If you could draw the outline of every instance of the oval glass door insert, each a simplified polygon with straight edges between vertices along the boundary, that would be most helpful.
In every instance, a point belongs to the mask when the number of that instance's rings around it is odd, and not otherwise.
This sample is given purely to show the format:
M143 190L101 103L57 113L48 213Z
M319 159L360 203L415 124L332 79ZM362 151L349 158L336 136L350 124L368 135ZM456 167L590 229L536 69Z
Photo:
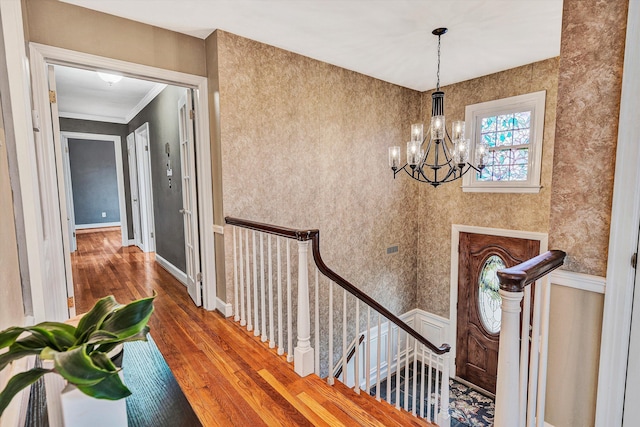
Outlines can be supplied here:
M500 331L501 325L501 297L499 293L499 283L496 271L506 268L504 261L498 255L491 255L485 262L480 272L478 281L479 289L478 296L479 316L485 329L492 334L496 334Z

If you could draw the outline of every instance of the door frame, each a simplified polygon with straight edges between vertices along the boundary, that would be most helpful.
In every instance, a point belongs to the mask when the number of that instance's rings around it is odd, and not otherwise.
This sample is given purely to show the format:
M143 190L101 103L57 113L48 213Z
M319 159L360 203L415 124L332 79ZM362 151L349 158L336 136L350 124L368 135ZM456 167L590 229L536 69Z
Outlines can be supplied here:
M449 344L451 345L450 358L450 377L455 377L455 364L457 345L457 313L458 291L458 271L459 255L458 250L460 234L461 232L526 239L531 240L536 240L540 242L540 253L545 253L548 249L548 234L546 233L503 229L472 226L456 224L452 224L451 251L450 303L449 328Z
M135 135L133 131L126 136L127 148L127 155L129 176L130 200L132 211L131 219L133 234L133 238L129 240L129 245L133 245L142 249L140 237L140 222L139 199L137 160L137 156L135 144ZM137 218L136 215L136 208L137 210ZM136 227L137 229L137 236L136 233Z
M638 249L640 214L640 171L637 166L640 162L640 124L637 120L637 113L640 108L640 81L637 77L640 73L640 2L631 0L629 4L624 59L616 157L607 264L606 283L600 351L595 426L600 427L615 425L622 425L630 339L634 289L636 270L631 267L630 258Z
M141 78L195 89L196 141L196 148L199 153L196 166L198 182L202 184L198 194L200 225L200 237L203 248L203 304L205 309L213 311L216 307L216 274L214 236L212 173L209 123L208 88L207 77L189 74L98 56L31 42L29 46L30 65L35 113L40 119L40 140L53 145L53 141L46 74L48 64L73 66L94 70L108 70L118 72L130 77ZM42 301L44 306L42 311L51 319L65 319L70 316L65 303L62 308L56 304L61 299L66 299L65 277L49 277L46 285L40 281L32 284L32 294L35 301ZM44 194L42 198L37 194L33 194L39 201L41 212L58 215L62 214L58 194ZM36 164L35 153L33 150L29 159L19 159L19 166L29 168ZM65 247L66 257L71 257ZM44 316L39 311L37 316ZM54 149L59 152L59 146ZM30 71L25 67L25 72Z
M123 164L121 146L121 137L116 135L97 134L78 132L60 131L62 142L66 150L68 149L68 139L91 140L104 141L113 143L115 155L115 162L120 216L122 246L128 246L128 219L126 211L126 202L124 184ZM65 192L70 199L67 204L73 207L73 192L71 180L68 186L65 186ZM64 156L64 169L69 172L69 179L70 175L69 152L65 151ZM73 220L74 229L75 231L75 219L74 212L67 212L67 216Z
M153 190L150 153L150 138L149 123L145 122L134 131L134 142L136 153L136 160L138 191L138 202L140 214L140 219L141 249L145 252L155 252L156 248L156 243L155 222L153 206ZM144 133L146 140L145 150L140 149L142 143L139 139Z

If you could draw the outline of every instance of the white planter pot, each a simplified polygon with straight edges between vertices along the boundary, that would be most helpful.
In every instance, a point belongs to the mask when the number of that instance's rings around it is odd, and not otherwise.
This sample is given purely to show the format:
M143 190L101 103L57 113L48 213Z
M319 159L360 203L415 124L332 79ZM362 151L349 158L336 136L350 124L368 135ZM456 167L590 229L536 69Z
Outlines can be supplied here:
M127 427L126 399L121 399L116 401L93 398L84 394L73 385L67 384L61 393L60 398L64 427ZM122 379L122 370L120 374Z

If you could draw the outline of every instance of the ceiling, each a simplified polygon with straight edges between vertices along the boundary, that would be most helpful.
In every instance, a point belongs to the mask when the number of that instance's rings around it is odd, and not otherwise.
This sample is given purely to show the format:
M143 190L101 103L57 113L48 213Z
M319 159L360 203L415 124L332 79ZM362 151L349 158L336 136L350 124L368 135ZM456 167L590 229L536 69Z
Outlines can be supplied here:
M124 77L118 82L111 85L100 78L97 72L55 65L55 73L58 109L60 117L71 118L127 124L136 115L164 89L167 85L148 81Z
M562 0L226 0L61 0L66 2L202 38L219 29L294 52L402 86L422 91L434 88L436 84L436 64L437 38L430 33L435 27L448 27L450 32L442 37L441 85L446 85L560 55Z

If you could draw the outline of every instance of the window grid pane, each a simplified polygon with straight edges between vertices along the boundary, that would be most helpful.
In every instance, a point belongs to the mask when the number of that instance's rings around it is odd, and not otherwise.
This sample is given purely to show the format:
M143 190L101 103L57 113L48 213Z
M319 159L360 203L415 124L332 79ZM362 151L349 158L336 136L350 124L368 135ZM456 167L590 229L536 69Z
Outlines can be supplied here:
M481 118L480 139L490 148L486 166L482 173L476 174L476 179L483 182L490 181L526 181L528 177L529 147L530 138L531 110L498 115Z

